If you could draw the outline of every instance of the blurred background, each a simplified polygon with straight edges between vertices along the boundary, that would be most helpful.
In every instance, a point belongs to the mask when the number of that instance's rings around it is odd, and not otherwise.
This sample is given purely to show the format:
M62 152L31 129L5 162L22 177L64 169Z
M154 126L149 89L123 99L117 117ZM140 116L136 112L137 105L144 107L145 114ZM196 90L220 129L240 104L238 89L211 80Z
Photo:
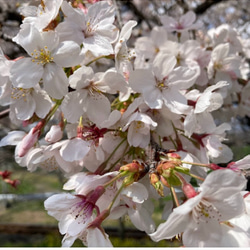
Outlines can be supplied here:
M14 151L14 147L9 146L0 149L0 171L6 170L11 172L11 179L20 181L16 188L2 181L0 183L0 247L24 247L28 246L39 247L60 247L62 236L58 233L57 222L53 217L48 216L43 205L44 200L53 194L61 192L63 185L66 181L61 173L56 171L48 173L42 170L31 173L16 164L13 158ZM160 21L157 15L167 14L174 17L184 13L192 9L196 14L198 19L204 23L204 29L209 29L220 25L226 23L235 28L246 42L245 47L250 48L249 38L250 30L250 15L249 0L170 0L125 0L121 1L109 0L116 6L117 14L116 24L119 28L127 21L132 19L138 22L134 36L143 35L145 31L150 30L156 25L160 25ZM38 5L41 1L29 0L0 0L0 46L5 54L11 59L26 55L25 51L16 44L12 42L12 38L18 33L22 18L18 11L20 6L24 4ZM146 234L135 229L127 217L117 221L111 221L105 225L106 231L109 235L113 244L120 247L127 246L140 246L163 247L167 245L172 246L180 246L178 239L169 242L163 241L156 243L152 242ZM228 134L229 139L226 143L231 147L234 153L234 160L237 160L249 154L250 154L250 113L249 116L241 117L234 117L231 121L232 129ZM7 107L0 107L0 139L4 137L9 131L19 129L17 125L12 124L8 116L8 111ZM157 224L161 221L161 209L165 200L163 199L156 204L157 209L154 216ZM74 246L82 246L81 241L76 241ZM95 2L90 0L84 2ZM248 62L250 62L248 53Z

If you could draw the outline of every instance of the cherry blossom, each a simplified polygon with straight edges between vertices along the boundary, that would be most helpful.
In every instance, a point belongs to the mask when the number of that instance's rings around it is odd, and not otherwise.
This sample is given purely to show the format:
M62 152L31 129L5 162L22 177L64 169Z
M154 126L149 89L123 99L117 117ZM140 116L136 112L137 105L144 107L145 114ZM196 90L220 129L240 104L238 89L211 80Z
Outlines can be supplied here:
M60 99L68 92L68 80L64 72L62 67L67 67L77 65L81 61L80 54L80 48L74 41L67 41L60 43L59 40L58 33L51 31L40 33L33 25L26 24L19 33L15 40L18 43L26 50L30 57L17 60L12 66L10 72L10 77L13 85L18 88L26 88L24 89L35 87L41 79L44 85L44 89L52 98Z
M173 237L177 234L183 232L183 242L186 247L199 246L220 246L223 239L224 231L220 228L223 227L220 223L241 214L244 208L243 199L240 192L245 186L246 182L243 176L237 174L230 170L218 170L209 174L205 181L200 187L201 191L196 197L191 198L179 207L174 209L173 212L165 222L159 226L157 230L150 236L153 240L158 241L162 239L169 239ZM220 178L220 182L216 181Z

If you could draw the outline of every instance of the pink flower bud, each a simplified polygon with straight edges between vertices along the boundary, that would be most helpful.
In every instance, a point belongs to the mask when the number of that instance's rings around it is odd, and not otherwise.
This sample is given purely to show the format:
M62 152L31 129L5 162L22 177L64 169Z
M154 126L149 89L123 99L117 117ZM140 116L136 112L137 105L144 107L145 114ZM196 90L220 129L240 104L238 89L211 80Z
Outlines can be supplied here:
M217 170L223 168L221 167L216 164L212 163L208 166L213 170Z
M29 132L22 140L19 146L18 155L19 157L23 157L28 151L29 149L33 147L37 140L39 136L40 132L40 130L35 129L37 128L32 128Z
M61 125L52 125L48 133L46 134L45 139L46 141L50 143L54 143L60 140L63 136L63 132L60 126Z
M197 194L195 190L191 184L187 183L183 184L182 188L183 192L188 199L195 197Z

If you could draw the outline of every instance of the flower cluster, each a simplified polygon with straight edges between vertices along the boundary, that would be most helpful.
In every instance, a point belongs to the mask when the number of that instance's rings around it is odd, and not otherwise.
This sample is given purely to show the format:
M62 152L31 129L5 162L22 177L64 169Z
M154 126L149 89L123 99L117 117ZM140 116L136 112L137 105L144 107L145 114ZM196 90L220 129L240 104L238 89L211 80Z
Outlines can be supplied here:
M119 30L115 24L115 7L108 1L93 1L85 5L79 1L53 0L42 0L38 6L23 6L20 13L24 16L19 33L12 39L27 52L27 56L8 61L1 50L0 57L0 105L10 107L9 117L13 123L24 128L19 131L10 131L0 142L0 146L15 145L15 162L31 171L41 168L51 171L59 169L68 180L62 188L69 192L53 195L45 201L45 210L59 221L59 231L63 236L62 245L70 247L78 237L87 246L113 246L101 223L107 219L117 219L126 214L137 229L146 232L155 241L174 238L178 234L184 246L217 246L250 247L250 221L249 193L245 192L246 182L244 171L250 167L250 155L237 162L232 162L233 154L230 148L224 143L226 131L230 130L230 124L216 122L223 113L229 122L232 115L247 115L250 105L250 84L247 80L248 69L244 55L246 51L243 39L227 24L205 33L193 12L189 11L178 19L165 15L159 16L163 26L156 26L143 36L137 37L133 34L138 22L130 20ZM163 223L157 226L152 218L154 210L154 201L168 196L173 198L166 202L162 215ZM133 46L128 42L132 35L134 40Z

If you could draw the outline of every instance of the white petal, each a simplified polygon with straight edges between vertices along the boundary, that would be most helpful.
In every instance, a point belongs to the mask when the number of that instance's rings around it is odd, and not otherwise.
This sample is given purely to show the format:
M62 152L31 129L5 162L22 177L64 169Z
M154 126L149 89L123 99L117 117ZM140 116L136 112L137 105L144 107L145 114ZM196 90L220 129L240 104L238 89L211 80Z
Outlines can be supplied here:
M90 149L90 143L83 140L79 138L75 138L70 140L61 147L60 152L61 155L65 161L71 162L75 161L82 160L86 154L87 154Z
M32 94L34 98L36 101L36 107L35 112L37 116L41 118L45 118L45 117L48 113L49 112L51 107L52 107L52 103L51 100L45 91L41 90L38 92L34 91Z
M98 126L102 124L103 121L107 120L110 114L110 103L108 99L108 98L101 94L97 94L99 93L93 95L89 95L88 100L88 104L87 108L86 113L89 119Z
M17 101L15 104L13 104L17 118L21 120L26 120L30 119L33 115L36 108L36 103L33 97L29 94L24 98L22 98L18 100Z
M15 87L24 88L31 88L35 86L39 82L42 77L44 70L42 65L34 62L32 62L32 58L23 58L16 61L11 68L10 73L10 78L12 82Z
M80 91L74 91L67 94L64 99L62 103L61 108L67 121L71 123L75 123L79 121L80 116L82 116L84 112L85 99L86 99L88 92L87 90L82 90Z
M165 239L170 239L174 237L176 235L185 231L187 226L189 225L190 221L191 218L189 214L182 215L178 214L175 214L174 212L169 216L167 221L159 225L159 226L156 231L152 234L149 235L153 241L159 241Z
M69 67L78 65L83 59L80 55L80 48L78 44L72 41L63 41L56 50L54 50L52 55L54 59L52 60L62 67Z
M45 91L52 97L56 99L60 99L66 95L68 91L68 80L65 73L62 68L57 65L54 63L50 63L45 66L44 71L43 77L44 87Z

